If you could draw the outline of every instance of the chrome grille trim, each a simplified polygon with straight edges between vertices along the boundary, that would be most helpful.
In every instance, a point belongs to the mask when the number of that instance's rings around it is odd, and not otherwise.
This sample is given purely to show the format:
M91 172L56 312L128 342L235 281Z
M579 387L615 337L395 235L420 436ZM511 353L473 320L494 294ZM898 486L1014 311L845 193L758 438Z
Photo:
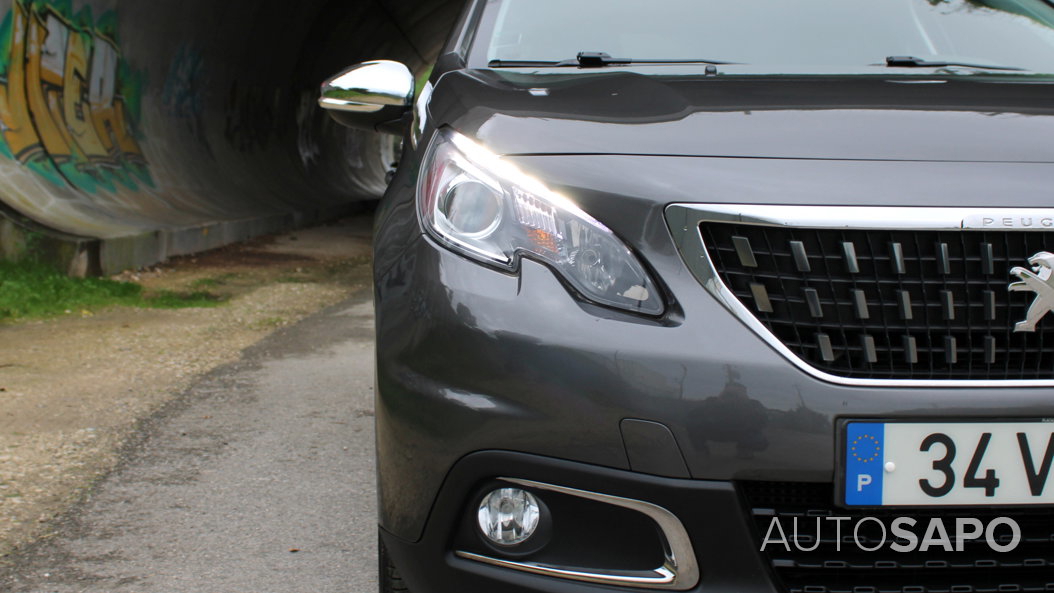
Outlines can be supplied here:
M771 347L802 371L820 380L841 385L867 387L1054 387L1054 379L878 379L842 377L815 368L784 345L732 292L721 280L705 246L699 225L707 222L778 227L845 230L950 231L988 230L1001 231L1054 231L1054 209L994 208L874 207L853 207L715 204L687 204L670 204L665 210L666 221L679 253L692 274L707 291ZM955 356L955 343L947 344L949 356ZM905 355L913 358L915 343ZM909 307L903 314L912 314Z

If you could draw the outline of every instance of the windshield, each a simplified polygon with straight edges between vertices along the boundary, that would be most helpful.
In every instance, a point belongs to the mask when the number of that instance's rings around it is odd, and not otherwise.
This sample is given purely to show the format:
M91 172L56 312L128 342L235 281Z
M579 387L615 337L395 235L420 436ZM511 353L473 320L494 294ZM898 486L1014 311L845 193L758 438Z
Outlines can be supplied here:
M855 71L868 67L989 66L1054 74L1054 6L1040 0L490 0L475 51L493 66L537 61L574 62L579 52L602 52L621 59L725 62L771 68L773 72L807 72L840 69ZM914 58L887 62L889 57Z

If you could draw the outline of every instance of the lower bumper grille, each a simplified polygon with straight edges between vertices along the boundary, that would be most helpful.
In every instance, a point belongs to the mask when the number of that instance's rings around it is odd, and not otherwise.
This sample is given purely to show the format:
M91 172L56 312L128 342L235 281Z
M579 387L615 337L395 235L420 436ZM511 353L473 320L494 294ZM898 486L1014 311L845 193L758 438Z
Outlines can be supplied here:
M896 509L860 510L834 508L832 484L777 482L741 482L739 486L755 522L759 550L773 519L779 520L789 541L794 538L792 527L795 517L798 522L797 540L802 548L817 548L812 551L800 551L791 540L790 552L783 544L768 544L764 553L784 589L789 593L1034 593L1054 591L1054 509L1030 508L935 510ZM946 552L938 546L923 552L899 553L889 549L889 542L877 551L867 552L859 549L853 535L843 532L840 543L830 522L824 517L850 517L844 524L853 526L863 517L875 517L885 525L887 534L893 518L908 515L918 522L912 530L922 540L931 517L941 518L950 531L954 529L954 517L973 517L987 523L996 517L1010 517L1020 525L1023 539L1014 551L1002 553L993 551L982 538L965 542L963 552ZM881 531L874 522L862 523L859 540L869 547L878 545ZM1008 543L1007 530L1000 530L998 543ZM817 518L822 528L817 532Z

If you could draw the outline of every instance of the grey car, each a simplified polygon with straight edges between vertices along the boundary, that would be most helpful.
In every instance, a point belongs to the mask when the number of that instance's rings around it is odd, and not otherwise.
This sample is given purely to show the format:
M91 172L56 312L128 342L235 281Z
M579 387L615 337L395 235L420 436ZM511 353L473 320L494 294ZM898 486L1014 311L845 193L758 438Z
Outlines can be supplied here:
M377 451L382 592L567 592L660 590L771 593L970 593L1054 591L1054 486L1047 485L1054 449L1054 248L1054 6L1044 0L651 0L470 0L422 89L403 65L381 60L358 65L325 82L320 102L347 125L404 135L404 152L376 219Z

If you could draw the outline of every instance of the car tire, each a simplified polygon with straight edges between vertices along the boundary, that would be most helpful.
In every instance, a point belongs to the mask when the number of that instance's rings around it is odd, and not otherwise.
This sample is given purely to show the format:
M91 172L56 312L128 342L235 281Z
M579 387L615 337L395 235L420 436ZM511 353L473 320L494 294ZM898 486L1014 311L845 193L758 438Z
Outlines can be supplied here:
M393 563L382 540L378 536L378 565L379 587L380 593L411 593L402 579L397 569Z

